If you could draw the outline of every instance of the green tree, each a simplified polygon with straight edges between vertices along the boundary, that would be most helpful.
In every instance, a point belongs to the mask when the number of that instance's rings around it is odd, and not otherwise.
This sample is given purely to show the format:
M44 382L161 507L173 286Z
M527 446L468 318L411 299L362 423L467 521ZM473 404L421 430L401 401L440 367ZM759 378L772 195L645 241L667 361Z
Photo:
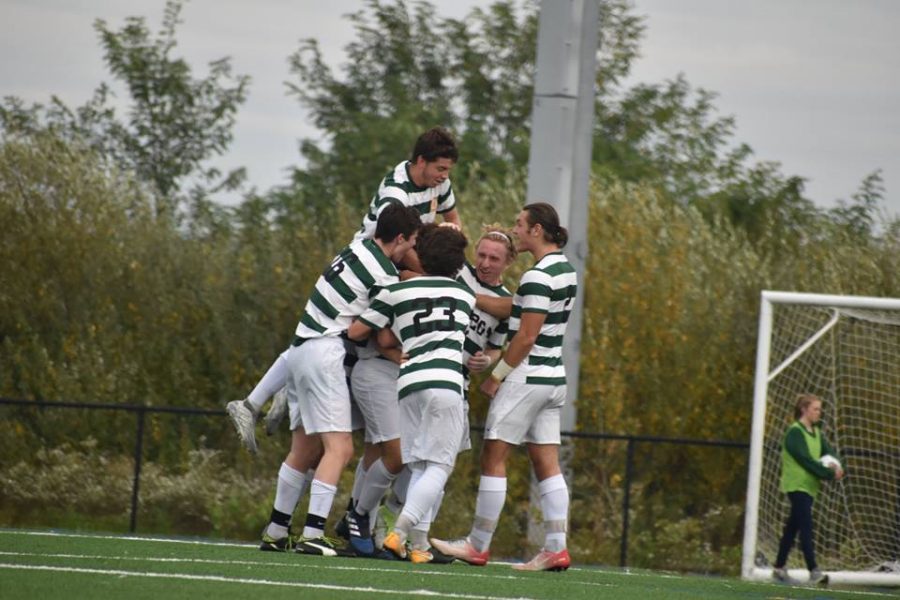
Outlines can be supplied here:
M171 217L185 197L180 195L186 182L193 182L192 195L208 195L222 189L237 189L244 177L243 168L224 174L206 164L209 159L225 153L231 140L237 110L246 98L249 76L233 75L228 57L211 62L208 76L196 80L186 60L172 56L177 46L176 35L183 0L167 0L160 33L152 37L144 17L129 17L121 29L113 29L101 18L95 22L107 65L115 80L124 86L131 100L125 120L118 117L110 103L111 87L104 82L97 88L91 101L73 110L54 96L48 107L37 105L27 107L18 99L6 98L0 108L0 126L8 133L30 133L47 126L70 138L80 138L125 169L136 173L156 194L156 213Z

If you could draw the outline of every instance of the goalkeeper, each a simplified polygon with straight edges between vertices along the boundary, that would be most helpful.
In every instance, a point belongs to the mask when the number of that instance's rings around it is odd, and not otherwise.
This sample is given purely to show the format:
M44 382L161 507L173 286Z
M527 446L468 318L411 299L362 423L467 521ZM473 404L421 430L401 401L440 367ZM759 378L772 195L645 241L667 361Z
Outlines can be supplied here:
M812 505L819 492L821 480L840 480L845 476L840 462L835 457L835 452L824 438L819 423L822 412L822 400L815 395L805 393L798 396L794 411L795 422L788 427L782 443L782 464L780 489L788 495L791 507L789 516L784 527L772 576L781 581L789 581L785 567L788 555L799 532L801 550L810 573L810 583L823 583L827 581L826 575L818 568L815 557L813 539Z

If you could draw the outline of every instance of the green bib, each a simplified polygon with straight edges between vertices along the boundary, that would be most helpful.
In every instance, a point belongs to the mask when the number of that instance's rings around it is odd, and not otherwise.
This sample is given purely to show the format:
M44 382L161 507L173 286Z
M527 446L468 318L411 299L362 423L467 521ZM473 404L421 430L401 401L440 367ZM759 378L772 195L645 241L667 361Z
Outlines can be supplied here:
M820 489L820 482L817 477L802 467L787 450L783 440L782 445L782 453L781 491L785 493L789 492L802 491L807 493L815 499ZM812 460L818 461L821 456L822 439L820 429L814 426L812 434L799 422L794 422L787 430L785 437L794 429L799 429L802 433Z

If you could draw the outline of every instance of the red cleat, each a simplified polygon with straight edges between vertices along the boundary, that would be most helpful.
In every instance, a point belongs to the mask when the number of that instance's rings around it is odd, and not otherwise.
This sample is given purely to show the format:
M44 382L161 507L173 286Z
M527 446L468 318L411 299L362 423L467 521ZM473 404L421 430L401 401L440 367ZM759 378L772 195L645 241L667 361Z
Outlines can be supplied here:
M466 538L444 541L432 537L430 541L433 548L448 556L461 560L471 565L480 566L484 566L489 560L489 550L478 552Z
M562 571L568 569L570 565L570 557L566 548L558 552L553 552L546 550L542 550L530 561L526 563L513 565L513 569L524 571Z

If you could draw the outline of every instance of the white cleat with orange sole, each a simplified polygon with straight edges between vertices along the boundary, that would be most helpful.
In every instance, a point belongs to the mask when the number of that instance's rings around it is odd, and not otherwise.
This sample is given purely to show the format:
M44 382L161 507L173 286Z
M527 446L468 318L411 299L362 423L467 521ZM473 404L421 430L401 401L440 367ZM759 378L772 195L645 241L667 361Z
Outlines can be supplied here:
M445 541L435 538L431 538L430 542L433 547L446 556L455 558L474 566L483 566L488 562L490 554L488 550L481 552L477 551L471 543L465 538Z

